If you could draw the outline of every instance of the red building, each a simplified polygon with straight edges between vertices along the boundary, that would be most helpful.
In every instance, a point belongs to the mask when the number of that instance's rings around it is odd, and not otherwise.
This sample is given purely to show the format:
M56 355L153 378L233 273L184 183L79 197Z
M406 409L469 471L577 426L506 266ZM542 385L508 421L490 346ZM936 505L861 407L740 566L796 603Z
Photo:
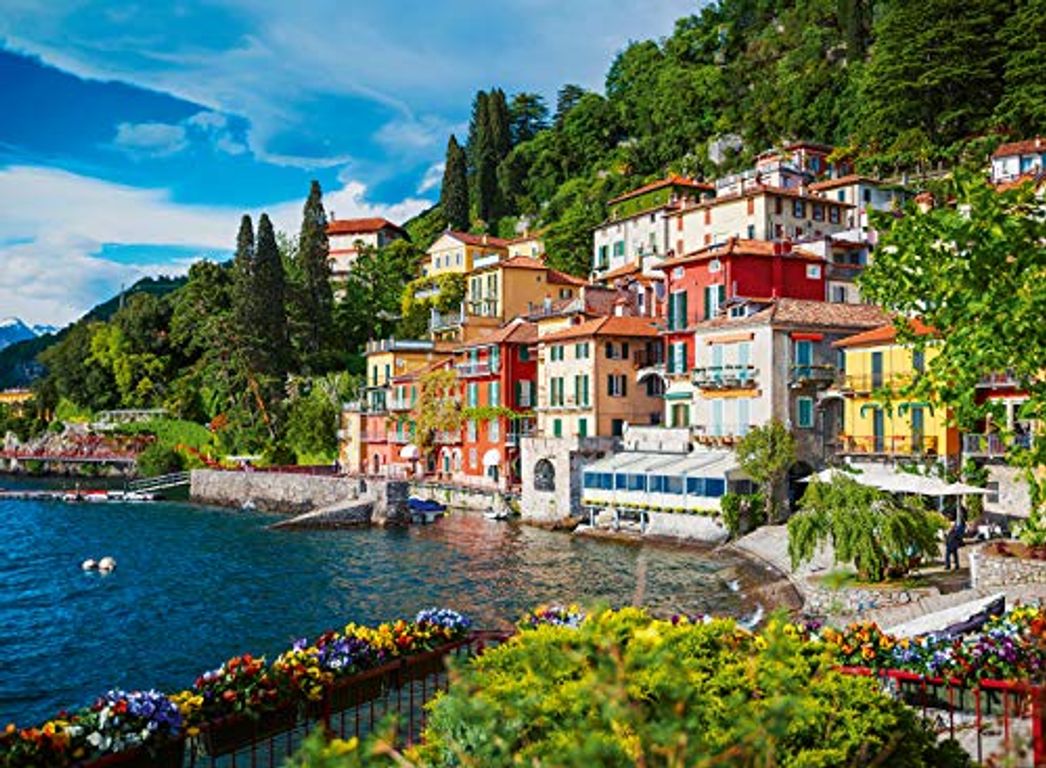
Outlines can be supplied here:
M690 254L669 259L659 266L664 275L666 302L665 360L668 376L687 376L694 365L694 324L714 317L737 298L769 300L780 297L824 301L826 292L826 263L824 257L801 249L793 249L789 241L765 241L731 238L725 243L705 248Z
M537 391L537 361L533 347L538 342L537 325L517 318L501 328L455 349L455 361L465 419L461 433L461 452L454 478L462 482L506 489L518 485L521 477L520 456L520 438L533 431Z

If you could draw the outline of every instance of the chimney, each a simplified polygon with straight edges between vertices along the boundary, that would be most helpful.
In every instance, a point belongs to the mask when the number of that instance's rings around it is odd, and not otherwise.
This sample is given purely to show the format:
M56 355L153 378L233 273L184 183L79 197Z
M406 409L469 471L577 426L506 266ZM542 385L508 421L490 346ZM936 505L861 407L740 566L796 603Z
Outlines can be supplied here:
M482 244L484 245L488 244L488 236L485 232L482 236Z

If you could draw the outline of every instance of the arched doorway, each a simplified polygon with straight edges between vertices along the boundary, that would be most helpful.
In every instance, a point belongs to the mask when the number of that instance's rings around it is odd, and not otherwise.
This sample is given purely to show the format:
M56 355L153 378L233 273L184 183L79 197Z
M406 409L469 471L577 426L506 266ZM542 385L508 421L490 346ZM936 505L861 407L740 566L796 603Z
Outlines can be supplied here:
M547 459L541 459L535 464L534 477L534 489L538 491L545 491L550 492L555 490L555 468L552 462Z
M789 469L787 480L788 504L788 511L789 515L794 514L798 508L798 504L808 485L804 480L814 473L813 467L804 461L798 461Z

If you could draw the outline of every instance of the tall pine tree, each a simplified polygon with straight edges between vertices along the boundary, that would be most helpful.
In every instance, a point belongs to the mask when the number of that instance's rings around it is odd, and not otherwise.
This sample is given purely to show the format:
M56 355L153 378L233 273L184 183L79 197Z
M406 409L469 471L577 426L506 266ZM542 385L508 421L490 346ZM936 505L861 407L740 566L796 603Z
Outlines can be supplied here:
M477 137L475 148L470 147L475 170L474 184L477 216L489 226L497 216L497 200L498 196L497 169L498 162L490 117L489 98L484 98L483 103L487 108L478 117Z
M513 146L531 139L541 130L548 127L548 110L541 95L533 93L521 92L515 94L509 106L509 123Z
M248 214L242 216L237 239L236 253L233 262L232 305L233 327L233 336L238 346L242 348L246 347L248 339L252 332L254 317L255 294L252 289L255 257L255 243L252 220Z
M290 355L286 308L286 290L284 270L273 227L268 215L263 213L259 219L253 285L257 308L255 319L255 336L259 342L257 352L262 372L273 379L279 391L283 380L290 367Z
M511 119L505 94L502 89L496 88L488 96L488 107L491 137L491 141L497 162L500 163L512 149L511 126Z
M467 175L467 159L464 151L457 142L456 138L453 134L448 141L440 200L444 216L450 229L467 231L469 227L469 201Z
M332 326L333 294L330 282L329 244L326 230L327 220L322 201L322 192L318 181L313 180L304 208L296 258L296 264L300 279L295 298L295 344L305 371L315 372L324 367L322 357L330 339Z

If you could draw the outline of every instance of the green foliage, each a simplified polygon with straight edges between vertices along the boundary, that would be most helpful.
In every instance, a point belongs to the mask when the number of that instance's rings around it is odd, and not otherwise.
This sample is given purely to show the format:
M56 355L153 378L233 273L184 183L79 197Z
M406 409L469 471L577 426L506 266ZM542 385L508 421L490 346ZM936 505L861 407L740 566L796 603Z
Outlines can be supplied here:
M451 135L447 146L443 179L440 195L440 204L448 226L456 230L467 230L469 226L469 205L467 171L467 161L464 150L459 146L455 136Z
M997 123L1019 134L1038 135L1046 129L1046 79L1041 75L1046 69L1046 45L1042 44L1046 36L1046 0L1020 0L1016 5L1016 9L998 30L997 43L1005 55L1004 74L1004 93L995 110Z
M767 520L764 498L759 494L744 494L726 493L720 500L722 522L729 532L731 538L736 538L764 524Z
M915 379L902 396L943 404L952 410L957 425L967 430L992 414L996 424L1005 424L992 402L977 402L976 385L986 375L1009 370L1028 396L1018 418L1040 423L1046 416L1046 382L1040 374L1046 366L1046 293L1042 289L1046 274L1046 215L1029 185L1000 194L981 177L960 171L941 191L956 204L936 207L925 214L911 207L903 218L881 217L876 224L884 234L874 262L861 278L862 295L901 317L917 316L940 333L934 336L914 336L906 324L900 330L901 338L918 350L932 344L938 352L928 363L925 374ZM1026 450L1012 449L1007 458L1011 464L1023 468L1033 490L1032 528L1038 526L1046 497L1041 468L1046 466L1046 441L1039 438Z
M417 270L417 264L423 254L416 246L404 240L396 240L380 249L365 249L359 254L351 272L341 287L342 292L335 309L334 319L340 351L345 354L362 353L368 340L375 338L388 338L401 320L401 301L406 285Z
M54 419L59 421L66 422L86 423L90 421L92 417L92 412L78 405L67 398L61 398L54 410Z
M319 183L314 180L303 209L302 223L296 252L293 259L297 278L292 289L293 344L305 371L321 371L335 365L328 354L332 333L333 293L331 285L331 267L329 261L329 244L326 230L327 222Z
M460 430L463 419L461 402L457 394L457 373L449 369L437 369L422 375L419 381L419 393L416 408L411 415L415 425L416 443L423 453L429 450L434 443L436 432Z
M548 127L548 111L543 98L540 94L525 92L521 92L513 95L512 99L508 106L509 120L511 139L513 145L528 141L536 136L538 132Z
M147 434L156 436L156 444L172 449L189 448L200 451L206 451L213 446L213 434L204 426L194 422L178 419L161 418L119 426L118 432L122 434Z
M466 275L458 273L447 273L430 277L420 277L408 283L402 291L401 308L401 319L396 330L396 337L407 339L425 338L428 333L428 326L431 308L444 312L456 310L464 299L466 291ZM416 293L434 286L439 290L437 295L419 299Z
M775 518L775 495L779 486L796 460L795 438L780 420L775 419L765 425L755 427L737 443L735 451L741 469L751 480L762 486L766 513L765 519L772 522Z
M793 568L813 558L821 544L831 542L836 563L853 563L862 579L879 582L890 575L902 575L908 571L913 557L936 558L939 553L938 533L948 525L941 513L926 508L919 497L910 497L899 503L890 495L846 477L837 477L830 483L815 481L810 483L800 503L800 511L788 521L788 549Z
M337 454L337 429L341 402L352 397L348 377L329 375L325 378L311 381L306 384L307 391L292 400L289 406L285 431L286 445L293 450L298 457L308 456L330 462Z
M751 636L726 619L703 623L656 621L637 608L593 615L577 629L547 625L524 632L458 670L458 677L432 707L422 746L411 756L419 766L507 766L511 765L602 766L760 766L779 765L826 768L866 763L908 768L965 764L948 763L932 732L910 708L880 692L874 681L838 674L831 662L775 619L762 636Z
M182 454L170 447L157 442L149 446L138 456L137 463L138 473L144 477L153 477L181 471L185 468L185 461Z

